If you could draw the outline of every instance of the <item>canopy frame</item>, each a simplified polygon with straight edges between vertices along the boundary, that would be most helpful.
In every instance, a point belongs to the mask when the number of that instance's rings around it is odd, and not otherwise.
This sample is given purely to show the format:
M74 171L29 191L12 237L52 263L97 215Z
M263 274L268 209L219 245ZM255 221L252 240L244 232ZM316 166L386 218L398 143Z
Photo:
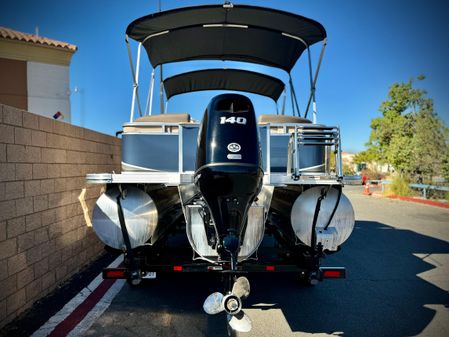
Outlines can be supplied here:
M137 105L140 116L148 114L152 115L152 110L154 90L154 73L157 66L162 68L162 64L152 67L152 71L146 106L143 115L140 101L139 92L139 79L140 65L141 49L144 43L153 38L170 33L170 30L165 30L153 33L148 35L138 43L136 66L134 68L132 55L129 40L130 36L128 34L129 26L125 37L125 41L127 45L129 59L133 82L133 91L130 118L130 122L134 120L135 106ZM303 38L286 32L280 32L282 36L299 41L304 46L307 51L310 87L310 93L304 115L306 119L311 105L312 105L313 117L313 123L317 123L316 86L317 80L327 43L327 36L322 40L323 44L321 50L317 66L313 76L312 61L310 46ZM299 105L290 71L282 69L288 73L292 108L292 114L295 115L295 110L301 117ZM216 23L202 24L203 28L226 27L246 29L247 25ZM164 89L162 77L160 83L161 103L161 107L164 107L163 96ZM168 109L168 99L164 110L159 113L166 113ZM284 114L285 108L285 98L284 100L281 114ZM276 104L277 113L279 114L279 110ZM227 4L222 6L226 8ZM262 29L269 29L265 27ZM244 6L249 8L250 6Z

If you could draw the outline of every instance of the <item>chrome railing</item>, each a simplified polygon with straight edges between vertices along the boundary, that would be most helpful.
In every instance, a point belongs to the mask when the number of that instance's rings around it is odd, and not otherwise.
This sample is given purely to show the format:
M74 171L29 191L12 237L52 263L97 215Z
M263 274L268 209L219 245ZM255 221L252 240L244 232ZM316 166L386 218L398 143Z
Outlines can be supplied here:
M310 124L296 124L290 137L289 156L289 165L287 173L292 175L292 179L297 180L304 176L323 176L331 178L340 179L343 177L342 166L340 131L339 127ZM314 146L317 151L324 151L324 158L323 162L320 166L325 166L320 170L314 170L308 167L301 167L301 152L305 152L305 147ZM331 156L335 156L335 169L331 164Z

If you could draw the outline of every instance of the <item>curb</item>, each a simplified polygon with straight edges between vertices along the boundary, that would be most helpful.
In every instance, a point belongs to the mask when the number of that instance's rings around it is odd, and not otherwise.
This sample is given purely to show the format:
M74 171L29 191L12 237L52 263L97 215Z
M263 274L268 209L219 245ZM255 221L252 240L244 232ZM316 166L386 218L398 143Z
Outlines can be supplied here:
M413 202L437 207L449 209L449 203L445 203L431 200L414 198L413 197L397 196L388 196L388 198L393 199L400 199L398 200Z
M68 279L58 286L47 295L36 302L29 308L12 321L0 329L0 337L19 337L30 336L44 324L49 318L54 316L66 304L81 291L87 287L94 289L89 284L98 276L99 271L111 264L117 258L117 254L112 253L105 251L99 255L97 259L91 262L73 275Z
M107 309L114 298L121 289L126 281L125 280L103 279L101 272L90 284L83 289L74 297L60 310L30 336L33 337L78 337L83 335L103 312ZM108 267L116 267L123 262L123 257L119 255Z
M371 196L377 198L382 198L386 197L386 198L404 201L413 202L437 207L449 209L449 203L440 202L431 200L414 198L412 197L398 196L394 195L390 196L385 196L382 194L377 192L373 192L367 196Z

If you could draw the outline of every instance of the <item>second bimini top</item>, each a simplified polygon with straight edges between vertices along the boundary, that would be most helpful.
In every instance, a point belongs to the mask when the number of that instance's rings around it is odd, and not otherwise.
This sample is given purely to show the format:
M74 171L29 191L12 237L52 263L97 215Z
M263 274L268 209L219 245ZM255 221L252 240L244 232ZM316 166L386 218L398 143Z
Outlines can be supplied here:
M233 69L206 69L184 73L167 78L163 82L165 91L168 99L176 95L190 92L208 90L232 90L253 93L269 97L276 102L283 91L285 86L283 82L276 78L266 75L250 71Z
M326 31L321 24L308 18L279 10L250 6L225 4L188 7L166 11L145 16L134 21L127 27L126 34L131 38L142 43L146 50L153 67L170 62L207 59L214 60L226 60L256 63L279 68L290 72L303 51L313 44L326 39Z

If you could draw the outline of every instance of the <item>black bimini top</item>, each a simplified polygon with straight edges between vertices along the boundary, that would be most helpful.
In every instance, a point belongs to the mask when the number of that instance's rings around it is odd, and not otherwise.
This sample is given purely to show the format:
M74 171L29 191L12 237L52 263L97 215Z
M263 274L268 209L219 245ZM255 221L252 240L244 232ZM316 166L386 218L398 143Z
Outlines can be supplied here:
M152 67L165 63L190 60L211 59L251 62L280 68L290 72L303 51L309 46L326 38L326 31L320 23L305 17L282 11L266 8L242 5L225 6L221 5L209 5L181 8L153 14L135 20L127 27L126 34L133 39L142 43L147 51Z
M176 95L190 92L206 90L232 90L253 93L269 97L277 101L285 87L284 83L278 79L273 77L251 71L232 69L207 69L204 70L189 72L170 77L164 80L164 88L168 99Z

